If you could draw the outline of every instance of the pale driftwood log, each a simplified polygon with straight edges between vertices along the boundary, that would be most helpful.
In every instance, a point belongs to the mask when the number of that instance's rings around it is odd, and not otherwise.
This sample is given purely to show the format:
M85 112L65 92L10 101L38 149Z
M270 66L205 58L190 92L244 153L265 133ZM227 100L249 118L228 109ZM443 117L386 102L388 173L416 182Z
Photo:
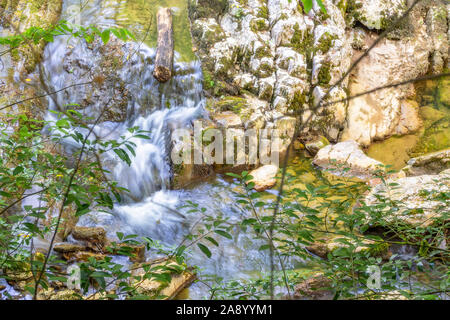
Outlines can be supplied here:
M157 13L157 28L158 32L157 49L155 62L155 66L153 74L156 79L161 82L166 82L172 77L173 55L174 46L173 39L172 14L169 8L160 8Z

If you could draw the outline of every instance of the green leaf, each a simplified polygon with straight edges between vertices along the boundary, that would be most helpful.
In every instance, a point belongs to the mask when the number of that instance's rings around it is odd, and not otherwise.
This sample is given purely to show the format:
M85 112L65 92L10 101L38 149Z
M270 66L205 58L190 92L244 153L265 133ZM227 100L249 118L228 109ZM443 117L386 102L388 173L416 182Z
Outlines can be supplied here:
M211 253L209 249L204 245L200 243L197 244L197 245L204 254L209 258L210 258L212 254Z
M219 243L213 238L209 237L205 237L205 239L206 239L216 246L219 246Z
M220 230L214 230L214 232L226 238L231 239L232 239L232 236L228 233L226 231Z
M108 42L110 38L110 32L112 32L108 29L104 30L101 34L101 38L104 44L108 43Z
M323 13L327 13L327 11L324 5L322 0L316 0L318 4L321 9L321 10Z
M304 6L305 13L310 13L308 12L312 9L313 5L312 0L301 0Z

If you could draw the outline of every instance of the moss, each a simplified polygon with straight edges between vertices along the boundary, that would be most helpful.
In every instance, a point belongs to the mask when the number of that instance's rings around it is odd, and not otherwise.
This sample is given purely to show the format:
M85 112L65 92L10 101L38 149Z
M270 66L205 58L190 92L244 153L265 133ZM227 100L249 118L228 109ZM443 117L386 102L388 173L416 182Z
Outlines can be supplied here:
M254 56L258 59L260 59L264 57L272 57L272 52L271 54L270 50L268 46L261 46L257 48L254 54Z
M263 6L258 9L257 17L267 20L269 19L269 15L268 8L267 6Z
M332 64L329 62L324 62L321 67L318 74L318 84L324 86L328 85L331 80L330 67L331 69Z
M347 9L348 0L347 2L347 0L340 0L337 5L337 7L341 10L342 14L346 14L345 13Z
M269 25L266 19L260 18L255 18L250 21L250 29L255 33L268 30L269 29Z
M307 96L304 92L299 90L295 92L293 97L289 105L289 109L294 111L298 111L302 110L305 103L307 103Z
M309 56L309 54L313 49L314 41L314 37L312 33L307 31L302 31L297 23L293 26L294 31L293 35L291 39L291 45L295 50L304 55Z
M260 67L259 68L256 73L257 76L261 78L267 77L271 75L271 74L275 72L275 68L271 65L267 63L261 63Z
M231 111L237 114L241 114L248 106L247 101L245 98L233 96L228 96L218 101L214 104L214 109L218 111Z
M362 3L358 2L355 0L348 0L346 4L345 20L347 24L348 25L352 25L355 20L361 21L365 19L359 14L359 9L361 9L363 5Z
M224 14L228 9L229 5L228 0L189 0L188 7L189 15L191 19L206 18L216 18Z
M328 32L325 32L321 37L318 42L318 45L316 46L316 50L318 50L324 53L328 52L331 47L332 47L333 41L333 40L337 39L337 36L336 35L332 35Z

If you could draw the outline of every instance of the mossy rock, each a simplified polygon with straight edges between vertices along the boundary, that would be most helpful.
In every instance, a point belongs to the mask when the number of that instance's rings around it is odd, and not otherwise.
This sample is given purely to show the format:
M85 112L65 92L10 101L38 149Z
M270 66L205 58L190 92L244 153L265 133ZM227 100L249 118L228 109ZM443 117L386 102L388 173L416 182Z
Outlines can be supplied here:
M233 96L227 96L218 101L214 103L214 109L217 111L232 111L236 113L237 114L241 114L241 112L245 110L248 106L247 101L245 98Z
M266 31L269 29L269 25L268 20L267 20L263 18L255 18L250 21L250 29L255 33L261 32L262 31Z
M189 12L191 19L206 18L216 18L224 14L228 10L229 6L228 0L189 0L188 6Z

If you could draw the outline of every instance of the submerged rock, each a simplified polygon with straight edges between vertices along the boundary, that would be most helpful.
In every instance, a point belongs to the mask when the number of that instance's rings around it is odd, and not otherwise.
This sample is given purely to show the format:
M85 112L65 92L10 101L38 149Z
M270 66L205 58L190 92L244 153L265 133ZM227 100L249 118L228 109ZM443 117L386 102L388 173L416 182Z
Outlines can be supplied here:
M438 174L443 171L450 168L450 147L448 149L427 154L411 159L407 162L407 166L402 169L406 174L408 176L415 176L429 174Z
M86 250L86 246L78 244L72 243L59 243L54 246L54 251L64 254L67 253L72 253Z
M327 170L336 175L350 177L356 177L364 180L368 180L375 177L377 172L383 169L383 164L365 155L363 151L360 148L357 142L350 140L331 145L326 146L318 151L312 163Z
M256 191L261 192L267 189L271 188L276 185L276 175L278 171L278 167L274 165L265 165L257 169L250 171L249 175L250 175L254 178L248 182L254 182L255 185L254 188Z

